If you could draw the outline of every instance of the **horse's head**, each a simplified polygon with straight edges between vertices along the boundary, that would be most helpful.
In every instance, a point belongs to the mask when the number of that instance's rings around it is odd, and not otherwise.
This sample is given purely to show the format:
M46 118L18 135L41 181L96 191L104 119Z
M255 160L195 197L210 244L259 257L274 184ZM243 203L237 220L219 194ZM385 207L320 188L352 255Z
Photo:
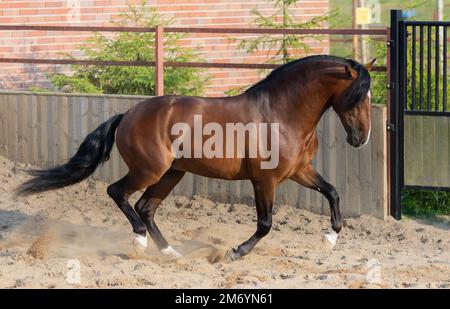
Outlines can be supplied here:
M366 144L369 140L371 128L371 103L370 80L369 72L372 68L375 59L370 63L363 66L353 61L350 62L352 66L345 66L345 72L346 78L349 82L339 84L343 87L333 99L332 105L339 117L347 133L347 142L351 145L358 148Z

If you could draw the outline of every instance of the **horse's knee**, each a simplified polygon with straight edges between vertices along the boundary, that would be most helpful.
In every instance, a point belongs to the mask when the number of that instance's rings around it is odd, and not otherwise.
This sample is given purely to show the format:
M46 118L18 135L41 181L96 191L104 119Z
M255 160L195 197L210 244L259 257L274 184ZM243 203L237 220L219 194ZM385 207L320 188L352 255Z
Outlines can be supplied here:
M121 192L116 184L112 184L107 187L107 194L114 200L116 200L123 197L123 193Z
M329 196L330 202L337 203L339 203L339 199L340 200L338 192L337 193L336 189L334 189L330 191Z
M257 231L260 237L266 236L269 232L271 228L272 224L272 222L270 221L262 221L260 222L259 222L257 227Z
M144 221L150 220L148 221L152 222L153 220L154 214L156 210L159 205L159 202L152 199L140 199L134 206L135 210Z
M140 215L142 214L142 211L147 201L143 200L142 201L141 199L137 201L134 207L136 212Z

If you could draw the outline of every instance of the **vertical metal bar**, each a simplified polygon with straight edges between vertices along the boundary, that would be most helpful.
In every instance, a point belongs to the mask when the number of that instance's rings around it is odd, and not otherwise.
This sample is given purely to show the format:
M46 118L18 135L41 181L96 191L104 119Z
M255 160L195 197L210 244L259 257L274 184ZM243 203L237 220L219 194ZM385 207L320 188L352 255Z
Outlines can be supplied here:
M443 28L443 112L447 111L447 56L448 58L447 49L447 28L446 24Z
M403 20L399 20L399 37L398 60L399 64L398 77L398 81L399 85L398 90L399 91L398 98L398 105L399 107L397 131L398 137L399 175L398 180L399 191L400 197L404 186L404 134L403 130L404 126L404 111L406 110L407 98L407 78L407 64L408 56L407 58L408 50L408 33L407 28ZM397 215L401 217L401 212Z
M424 60L424 27L422 24L420 27L420 41L419 54L420 52L419 59L419 71L419 89L419 100L420 110L423 110L423 101L424 93L423 80Z
M411 75L412 73L411 80L411 89L412 95L411 93L412 105L412 110L416 110L416 26L413 25L412 28L412 70Z
M439 30L439 26L435 26L435 37L436 35L435 44L435 111L439 111L439 82L440 64L439 66L440 58L440 45Z
M399 143L401 136L401 131L399 121L399 115L403 113L403 111L400 105L399 95L401 92L401 87L398 74L399 72L399 53L401 45L399 32L402 12L399 10L391 10L390 45L390 71L389 78L390 84L389 93L389 137L389 182L390 194L389 199L390 215L397 219L401 219L401 188L400 183L401 169L400 167L403 163L403 159L398 152L399 148Z
M391 190L392 176L392 170L395 165L395 161L393 162L392 154L391 149L391 144L395 139L395 133L393 128L392 111L393 107L391 107L394 101L394 97L395 93L393 87L393 81L392 79L393 75L392 71L393 67L392 62L393 53L395 53L394 43L391 37L391 29L392 28L388 27L386 36L387 44L387 58L386 62L387 88L387 116L386 114L387 126L386 139L387 163L387 186L389 190L388 197L388 204L389 214L393 215L392 214L393 205L392 201L394 198Z
M160 96L164 95L164 59L163 40L163 36L164 30L163 26L159 25L155 27L155 75L156 81L155 86L156 96Z
M431 35L432 29L430 25L427 28L427 111L431 111L431 49L432 47L431 42L432 38Z

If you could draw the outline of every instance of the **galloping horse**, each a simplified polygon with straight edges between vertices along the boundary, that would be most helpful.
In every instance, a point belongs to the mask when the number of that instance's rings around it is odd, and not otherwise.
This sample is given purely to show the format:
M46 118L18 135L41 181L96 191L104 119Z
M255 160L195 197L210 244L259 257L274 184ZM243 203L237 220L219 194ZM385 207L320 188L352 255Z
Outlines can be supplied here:
M248 179L253 183L257 215L257 230L249 239L228 252L228 257L234 260L249 253L259 240L269 233L272 223L272 209L276 187L284 180L291 179L302 185L322 193L329 201L331 213L331 230L325 237L333 246L342 227L342 219L339 208L339 197L334 186L325 181L313 168L312 162L318 147L316 127L323 113L330 107L337 113L347 133L347 142L355 147L360 147L369 141L371 121L370 71L375 60L364 66L353 60L333 56L317 55L292 61L274 70L265 78L241 94L233 97L214 98L175 96L164 96L148 99L136 105L126 112L112 117L87 136L74 156L65 164L45 170L35 170L27 171L34 177L22 184L16 191L20 196L60 188L80 182L94 172L98 165L108 160L114 141L129 170L126 176L108 187L107 192L128 219L136 236L132 243L144 249L147 245L147 231L161 252L176 257L182 255L168 244L155 223L154 216L159 205L187 172L209 177L231 180ZM276 166L263 169L261 164L268 159L260 154L249 156L254 140L246 140L242 149L237 150L245 155L228 157L195 155L196 149L184 149L191 157L179 157L173 150L173 143L180 138L198 145L199 136L174 136L173 127L182 122L192 129L199 115L204 123L213 122L223 127L230 123L255 124L267 123L279 125L276 137L271 137L269 144L280 147ZM133 208L128 201L130 195L142 189L146 190ZM200 135L200 148L204 141Z

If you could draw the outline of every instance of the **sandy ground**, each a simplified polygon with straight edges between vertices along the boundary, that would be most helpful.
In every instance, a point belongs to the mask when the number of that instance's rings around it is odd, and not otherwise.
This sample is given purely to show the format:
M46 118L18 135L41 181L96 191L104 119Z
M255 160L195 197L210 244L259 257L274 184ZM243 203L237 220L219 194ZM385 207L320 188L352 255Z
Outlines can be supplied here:
M107 196L105 183L89 181L57 191L25 198L14 198L10 192L27 177L18 172L14 164L0 157L0 288L61 288L82 287L117 288L126 287L161 288L378 288L450 288L450 226L448 222L419 222L410 219L399 222L392 220L383 221L366 216L346 220L344 228L333 251L328 250L322 243L322 237L329 227L329 218L283 205L277 209L272 230L251 253L240 260L231 262L224 258L226 251L244 241L254 232L256 222L255 209L246 205L219 204L201 197L190 199L182 197L169 197L157 211L157 222L171 244L185 256L176 260L161 255L151 241L147 251L137 256L131 244L133 236L130 226L120 211Z

